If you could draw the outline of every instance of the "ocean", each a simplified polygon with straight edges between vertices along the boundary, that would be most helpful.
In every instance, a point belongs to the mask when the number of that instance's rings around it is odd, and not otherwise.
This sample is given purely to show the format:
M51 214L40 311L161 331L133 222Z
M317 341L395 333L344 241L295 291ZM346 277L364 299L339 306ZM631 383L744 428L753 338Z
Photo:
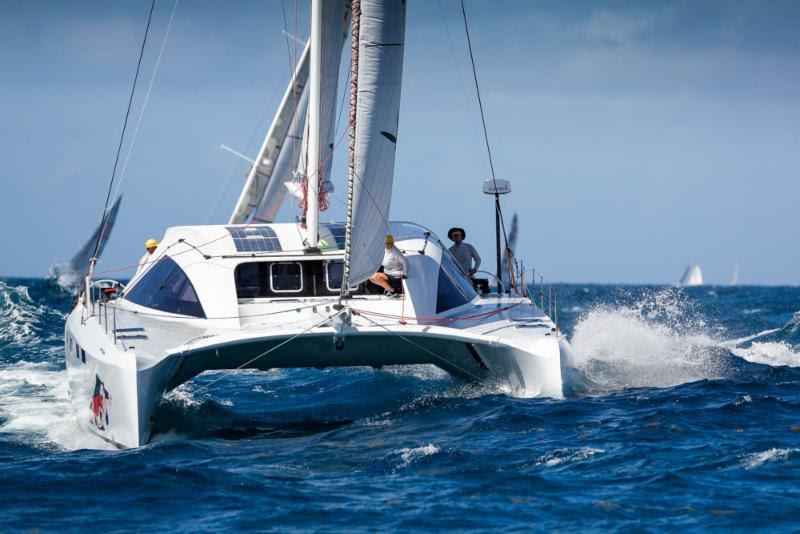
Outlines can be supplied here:
M200 391L220 374L207 373L169 393L160 406L154 443L135 450L110 450L107 444L78 430L69 405L64 365L63 326L71 298L40 279L1 279L0 294L0 529L5 530L343 530L508 530L575 531L707 529L718 530L798 530L800 518L800 287L714 287L686 288L601 285L557 285L560 325L572 343L575 362L566 399L513 398L487 387L464 384L433 367L418 366L389 369L334 369L236 373Z

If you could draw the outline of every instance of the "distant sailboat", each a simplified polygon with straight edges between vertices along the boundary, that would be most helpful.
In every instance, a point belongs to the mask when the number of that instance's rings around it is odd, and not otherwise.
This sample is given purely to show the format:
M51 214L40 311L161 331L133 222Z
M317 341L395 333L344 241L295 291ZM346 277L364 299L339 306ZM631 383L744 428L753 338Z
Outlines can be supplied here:
M512 219L511 229L508 235L508 248L511 252L510 257L508 250L504 254L502 274L502 284L503 288L507 289L511 286L509 276L509 272L511 270L511 265L515 256L518 231L518 217L515 212Z
M738 286L739 282L739 277L740 271L739 264L738 261L735 265L733 274L730 286Z
M50 270L48 278L65 290L72 291L76 289L82 278L89 268L89 263L93 255L99 259L103 251L113 229L120 205L122 196L119 196L108 211L107 215L91 236L68 263L55 264Z
M700 286L704 284L702 272L700 266L696 264L692 264L687 267L681 280L679 284L681 286L689 287L692 286Z

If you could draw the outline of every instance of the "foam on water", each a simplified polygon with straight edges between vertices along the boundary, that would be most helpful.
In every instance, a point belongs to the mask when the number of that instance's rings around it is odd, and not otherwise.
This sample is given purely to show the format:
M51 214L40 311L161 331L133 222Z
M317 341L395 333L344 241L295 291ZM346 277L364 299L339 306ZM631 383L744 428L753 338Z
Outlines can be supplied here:
M648 292L634 304L600 305L591 309L578 320L571 341L573 352L573 364L589 381L603 390L611 390L636 387L669 387L698 380L724 377L725 365L720 355L719 340L710 334L705 320L697 314L679 290L669 288Z
M403 448L396 451L402 461L395 468L396 471L407 467L412 464L417 462L426 457L434 455L442 451L441 449L432 443L423 446L412 448Z
M757 468L769 463L779 462L785 460L794 455L800 453L800 448L772 448L767 450L747 455L743 459L743 464L746 470Z
M4 422L0 425L0 432L14 433L22 441L41 447L48 448L54 447L67 450L86 449L112 449L109 444L97 437L80 429L74 417L69 397L65 370L54 370L50 364L23 362L16 362L13 366L0 368L0 416Z
M605 452L604 449L588 447L583 447L574 449L564 448L551 451L541 456L536 460L535 465L547 467L554 467L562 464L569 463L579 462Z

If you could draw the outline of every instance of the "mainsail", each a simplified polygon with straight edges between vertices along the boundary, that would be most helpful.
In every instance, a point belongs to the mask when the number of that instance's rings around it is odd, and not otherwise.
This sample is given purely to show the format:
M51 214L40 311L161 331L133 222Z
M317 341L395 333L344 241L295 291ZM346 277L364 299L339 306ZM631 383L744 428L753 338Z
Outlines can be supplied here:
M303 135L307 119L310 43L307 43L284 95L277 113L267 134L229 221L229 225L253 222L272 222L286 198L287 190L284 183L292 178L296 165L300 180L306 176L307 135ZM340 62L350 14L349 3L345 0L332 0L323 3L323 29L322 116L324 146L322 153L326 179L330 172L336 122L337 87Z
M374 273L381 263L384 252L383 242L388 230L388 218L391 199L399 115L403 61L406 5L405 0L361 0L358 34L357 61L357 82L353 166L351 179L352 193L349 209L348 241L350 245L348 281L352 285L365 280Z
M346 0L327 0L322 2L322 20L321 37L322 41L320 118L322 139L320 150L320 158L322 173L320 182L324 191L329 192L334 190L330 178L335 141L337 110L339 73L343 48L351 15L350 2ZM300 118L299 127L295 132L303 131L301 149L298 157L295 184L287 184L292 193L302 197L300 182L308 178L309 173L308 166L308 112L308 95L304 95L304 117ZM286 187L281 194L285 195Z
M253 165L249 171L247 180L229 220L228 224L241 224L247 222L255 215L255 211L261 203L265 190L272 179L278 157L283 147L299 102L308 79L309 67L309 48L307 44L294 72L291 80L284 94L277 113L270 127Z
M121 201L122 196L119 196L116 200L90 238L69 262L69 268L73 273L81 275L88 271L90 261L93 255L99 259L109 238L115 222ZM96 254L94 248L97 247Z

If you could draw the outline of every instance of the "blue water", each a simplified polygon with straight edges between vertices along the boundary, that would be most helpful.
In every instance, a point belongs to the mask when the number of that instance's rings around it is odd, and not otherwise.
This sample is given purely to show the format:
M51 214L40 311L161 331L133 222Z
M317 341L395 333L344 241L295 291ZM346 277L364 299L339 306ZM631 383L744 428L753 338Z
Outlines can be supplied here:
M565 400L513 398L485 388L464 385L431 367L412 367L379 371L361 369L240 373L197 391L220 374L204 375L173 392L160 406L155 442L141 449L118 451L79 431L69 411L61 339L70 299L38 280L0 280L0 526L4 529L258 529L517 529L558 530L800 528L800 366L800 288L675 288L558 285L561 324L574 345L573 389Z

